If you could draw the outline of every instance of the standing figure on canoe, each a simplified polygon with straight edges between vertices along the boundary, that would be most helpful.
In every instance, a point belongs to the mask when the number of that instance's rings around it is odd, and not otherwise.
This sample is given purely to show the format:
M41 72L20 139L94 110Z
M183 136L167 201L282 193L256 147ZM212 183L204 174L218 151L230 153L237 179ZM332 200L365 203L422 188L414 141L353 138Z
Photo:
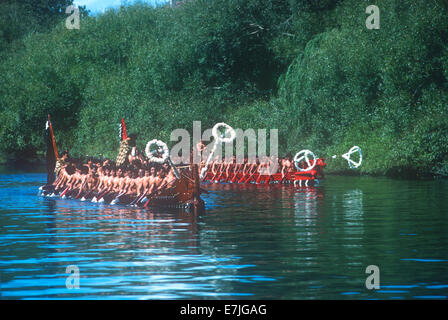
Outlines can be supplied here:
M54 171L57 177L58 175L59 177L59 173L63 166L67 164L67 160L69 155L67 150L66 149L56 161L56 163Z

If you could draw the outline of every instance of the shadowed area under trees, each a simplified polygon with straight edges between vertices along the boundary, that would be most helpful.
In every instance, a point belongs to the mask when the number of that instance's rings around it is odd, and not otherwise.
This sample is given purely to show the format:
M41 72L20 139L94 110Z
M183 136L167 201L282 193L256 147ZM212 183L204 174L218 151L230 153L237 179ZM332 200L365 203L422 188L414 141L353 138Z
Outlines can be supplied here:
M94 17L82 10L80 30L65 28L65 8L71 0L43 0L39 1L5 1L0 4L0 130L2 159L42 157L45 147L43 136L46 115L51 113L58 146L70 149L73 156L96 155L115 156L118 149L118 123L123 116L130 131L139 133L138 148L143 149L146 141L157 138L168 142L171 131L177 128L191 129L193 120L202 120L202 129L208 128L223 120L235 128L279 128L280 155L308 148L321 157L345 153L355 144L362 148L365 161L359 170L363 173L388 174L410 171L448 174L448 5L444 0L367 0L203 0L187 1L173 9L166 6L156 8L143 4L136 4L109 11ZM366 29L366 7L373 4L380 8L380 30ZM328 166L329 171L348 168L345 160L335 159Z

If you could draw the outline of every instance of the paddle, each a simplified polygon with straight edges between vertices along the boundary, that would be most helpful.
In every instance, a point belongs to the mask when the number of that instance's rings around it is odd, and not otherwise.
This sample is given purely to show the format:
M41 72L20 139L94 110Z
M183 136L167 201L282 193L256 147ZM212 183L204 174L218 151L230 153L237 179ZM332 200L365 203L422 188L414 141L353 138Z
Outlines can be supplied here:
M216 150L217 146L221 143L228 143L232 142L235 138L237 133L233 130L234 129L225 123L216 123L212 130L212 134L214 138L215 142L214 141L212 149L206 161L205 165L202 169L200 175L201 180L205 177L205 173L207 172L209 163L210 163L214 153ZM221 127L225 127L230 133L230 137L226 138L225 137L225 133L224 133L220 136L217 129Z
M126 191L124 191L120 193L109 203L112 204L116 204L119 200L120 197L126 194Z
M247 178L248 179L243 182L246 183L254 176L257 171L258 167L259 166L255 165L254 170L254 172Z
M158 190L156 190L152 192L148 195L148 199L145 203L144 206L146 208L152 199L153 195L154 196L162 190L156 189Z

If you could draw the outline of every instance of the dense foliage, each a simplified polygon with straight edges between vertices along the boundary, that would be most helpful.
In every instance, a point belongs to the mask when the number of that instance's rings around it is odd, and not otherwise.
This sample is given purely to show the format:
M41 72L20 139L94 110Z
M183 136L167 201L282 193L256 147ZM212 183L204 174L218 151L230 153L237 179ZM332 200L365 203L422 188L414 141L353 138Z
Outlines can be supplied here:
M66 30L64 14L47 15L50 10L24 15L39 25L46 24L46 28L10 26L1 22L0 101L0 153L9 158L40 156L44 148L43 130L47 113L51 114L58 144L76 155L99 154L115 156L118 146L118 124L122 116L126 119L128 130L139 133L140 149L148 139L157 138L167 141L174 128L191 129L193 120L201 120L203 129L211 127L215 122L225 121L236 128L279 128L280 153L295 152L307 148L324 157L343 153L356 144L363 149L365 160L361 172L382 174L408 170L444 173L448 171L448 9L444 0L225 0L197 0L185 2L174 9L137 4L106 12L95 17L83 15L80 30ZM366 6L376 4L380 9L380 30L366 29ZM9 16L15 2L0 5L0 16ZM348 167L342 160L328 160L334 170ZM41 1L68 5L71 1Z

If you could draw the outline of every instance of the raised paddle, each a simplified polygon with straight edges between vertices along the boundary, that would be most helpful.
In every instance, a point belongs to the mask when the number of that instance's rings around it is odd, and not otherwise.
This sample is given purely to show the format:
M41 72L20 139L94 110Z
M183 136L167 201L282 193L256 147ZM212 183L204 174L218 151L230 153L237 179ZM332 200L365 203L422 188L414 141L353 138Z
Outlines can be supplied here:
M228 125L227 124L222 122L223 123L218 123L213 127L212 132L215 141L213 145L212 149L205 163L205 165L201 170L200 177L202 180L205 176L205 172L207 172L209 163L210 163L214 153L218 145L222 143L229 143L233 141L236 137L236 133L233 129L233 128ZM227 131L231 132L230 133L230 137L226 138L225 137L225 133L220 134L219 136L218 129L221 127L225 127Z

